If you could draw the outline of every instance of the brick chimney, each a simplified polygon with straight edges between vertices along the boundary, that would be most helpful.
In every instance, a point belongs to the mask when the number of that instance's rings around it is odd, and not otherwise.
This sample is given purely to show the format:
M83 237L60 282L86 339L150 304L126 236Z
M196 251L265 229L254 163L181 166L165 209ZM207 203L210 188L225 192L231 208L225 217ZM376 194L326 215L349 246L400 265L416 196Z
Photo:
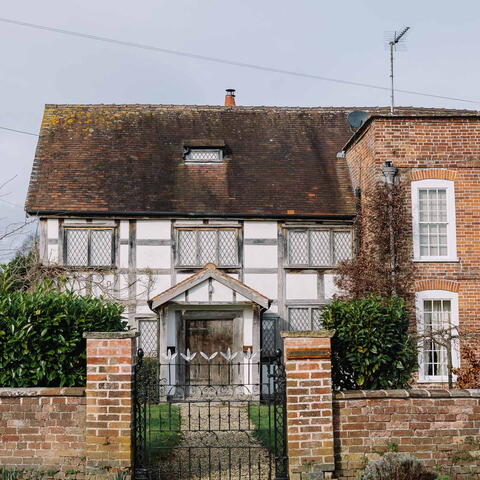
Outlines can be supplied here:
M236 105L235 100L235 89L226 89L225 102L225 106L230 107L232 107Z

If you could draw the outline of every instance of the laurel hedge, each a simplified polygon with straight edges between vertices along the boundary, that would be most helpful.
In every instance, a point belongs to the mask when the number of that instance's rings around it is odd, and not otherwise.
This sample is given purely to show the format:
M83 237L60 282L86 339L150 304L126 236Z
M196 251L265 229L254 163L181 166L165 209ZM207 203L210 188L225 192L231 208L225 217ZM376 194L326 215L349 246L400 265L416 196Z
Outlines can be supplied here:
M39 387L84 386L86 379L86 344L81 334L86 331L119 331L127 329L127 324L122 318L123 306L97 298L79 295L71 291L60 292L52 283L43 283L30 290L13 289L9 282L1 282L0 278L0 387Z
M385 389L408 388L413 374L417 367L417 355L414 338L409 334L408 310L403 299L397 296L384 298L379 296L369 296L364 298L346 299L334 299L322 312L322 323L324 328L336 330L332 340L332 381L335 389Z

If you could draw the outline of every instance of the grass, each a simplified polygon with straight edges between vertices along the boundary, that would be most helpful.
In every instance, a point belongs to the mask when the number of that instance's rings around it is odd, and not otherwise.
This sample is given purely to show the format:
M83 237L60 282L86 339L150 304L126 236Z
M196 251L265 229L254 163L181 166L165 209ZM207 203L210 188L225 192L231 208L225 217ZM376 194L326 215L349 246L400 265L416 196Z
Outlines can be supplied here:
M171 449L180 443L182 438L180 431L181 417L179 407L166 403L154 405L149 405L147 431L147 446L148 454L151 459L162 459L167 457L171 454Z
M274 405L251 405L248 410L248 413L251 420L255 425L255 435L264 447L274 454L275 452L275 433L274 410ZM281 435L281 427L276 435Z

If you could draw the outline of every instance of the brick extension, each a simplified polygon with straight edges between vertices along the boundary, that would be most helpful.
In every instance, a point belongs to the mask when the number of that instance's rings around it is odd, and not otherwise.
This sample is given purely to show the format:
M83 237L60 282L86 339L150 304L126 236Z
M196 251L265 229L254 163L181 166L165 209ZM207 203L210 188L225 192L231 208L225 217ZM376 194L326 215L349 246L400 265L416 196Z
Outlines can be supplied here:
M331 331L309 331L307 332L282 332L284 343L287 390L287 434L290 480L309 480L331 478L331 474L334 470L334 441L333 426L330 348Z
M131 332L99 333L84 333L87 343L87 375L86 398L86 459L85 470L87 474L101 473L107 466L111 471L129 469L132 464L131 432L133 417L132 395L133 375L136 339L139 333Z

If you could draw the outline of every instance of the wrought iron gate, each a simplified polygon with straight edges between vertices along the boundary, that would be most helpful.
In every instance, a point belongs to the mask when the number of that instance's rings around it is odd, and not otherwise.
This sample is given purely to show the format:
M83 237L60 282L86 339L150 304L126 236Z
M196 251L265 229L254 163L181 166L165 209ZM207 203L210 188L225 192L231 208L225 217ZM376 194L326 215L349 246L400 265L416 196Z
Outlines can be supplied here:
M270 360L260 359L260 354L223 352L208 355L202 352L170 353L164 355L160 363L157 358L144 358L143 351L139 349L135 375L134 398L134 433L133 437L135 461L134 469L135 479L172 480L288 480L288 461L286 453L286 435L285 374L281 358L281 350Z

